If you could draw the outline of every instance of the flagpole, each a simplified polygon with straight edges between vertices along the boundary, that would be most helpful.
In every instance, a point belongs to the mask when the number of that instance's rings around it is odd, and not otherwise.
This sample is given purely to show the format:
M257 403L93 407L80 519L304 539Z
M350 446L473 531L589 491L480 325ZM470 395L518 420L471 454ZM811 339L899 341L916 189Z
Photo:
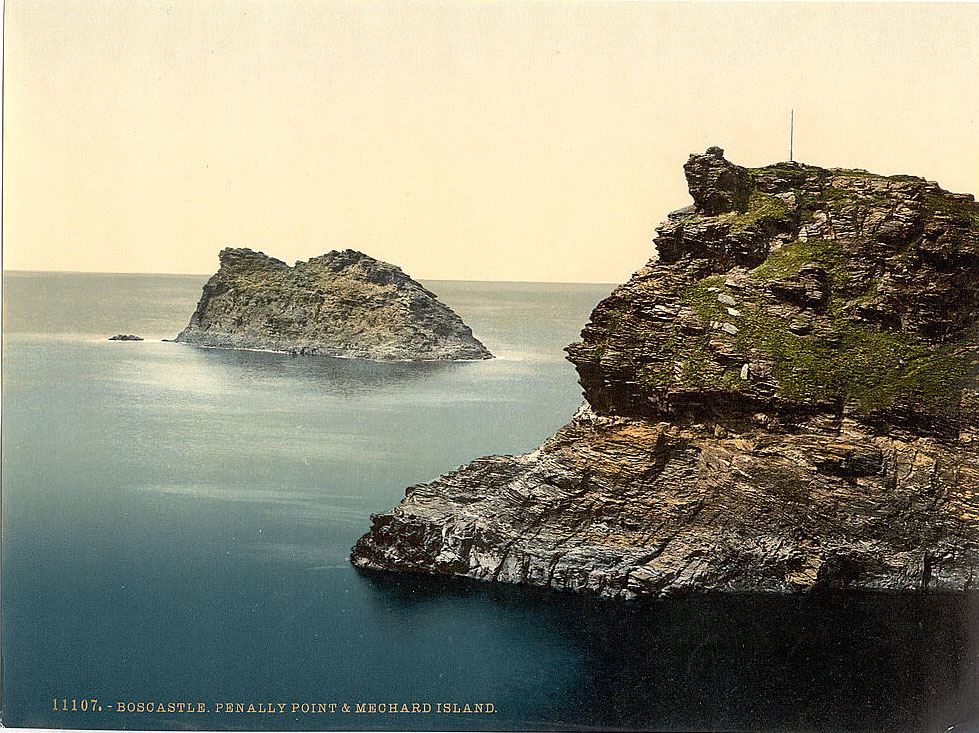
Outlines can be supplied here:
M789 162L794 161L794 109L790 109L790 139Z

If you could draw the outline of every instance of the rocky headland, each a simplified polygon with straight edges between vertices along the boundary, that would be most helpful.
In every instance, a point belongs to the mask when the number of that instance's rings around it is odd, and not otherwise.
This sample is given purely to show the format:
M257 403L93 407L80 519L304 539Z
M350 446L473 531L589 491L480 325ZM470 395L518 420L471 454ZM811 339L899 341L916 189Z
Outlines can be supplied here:
M351 559L358 567L456 575L632 599L698 591L793 592L826 589L960 592L975 589L979 578L979 339L979 208L971 195L949 193L926 179L784 163L751 170L728 162L718 147L684 164L693 205L672 213L657 230L655 257L596 307L569 356L577 369L586 402L569 424L528 455L483 457L428 484L412 487L399 507L373 517L373 527L355 546Z
M457 314L399 268L353 250L335 251L290 266L284 262L247 248L228 248L220 252L220 270L205 283L201 299L188 325L174 340L207 347L250 349L384 361L439 361L489 359L492 355Z

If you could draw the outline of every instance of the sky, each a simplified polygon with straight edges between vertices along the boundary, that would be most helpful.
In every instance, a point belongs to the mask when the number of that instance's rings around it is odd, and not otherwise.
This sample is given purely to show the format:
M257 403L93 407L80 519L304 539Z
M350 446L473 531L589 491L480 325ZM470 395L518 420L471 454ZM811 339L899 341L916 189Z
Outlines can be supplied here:
M655 228L668 212L690 203L682 171L687 155L720 144L731 161L754 167L787 159L789 109L795 109L795 158L805 163L921 175L955 191L979 192L979 4L885 3L321 2L201 0L6 0L4 39L4 265L5 269L116 272L211 273L224 246L248 246L289 262L348 247L400 266L415 278L619 283L652 257Z

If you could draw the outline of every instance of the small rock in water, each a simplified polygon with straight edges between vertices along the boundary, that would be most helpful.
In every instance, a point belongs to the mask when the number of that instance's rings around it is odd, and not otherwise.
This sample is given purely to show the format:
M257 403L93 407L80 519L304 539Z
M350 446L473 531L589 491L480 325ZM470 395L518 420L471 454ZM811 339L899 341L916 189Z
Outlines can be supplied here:
M136 335L128 334L119 334L110 338L107 340L114 341L140 341L145 340L141 337Z

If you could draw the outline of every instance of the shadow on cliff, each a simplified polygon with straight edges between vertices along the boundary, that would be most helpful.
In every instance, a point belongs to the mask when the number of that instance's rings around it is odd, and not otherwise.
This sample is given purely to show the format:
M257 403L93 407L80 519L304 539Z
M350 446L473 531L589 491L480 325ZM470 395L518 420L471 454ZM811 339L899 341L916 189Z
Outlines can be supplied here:
M377 602L399 607L471 600L473 604L493 603L501 613L533 618L552 634L556 629L581 651L576 694L543 703L539 713L548 728L611 728L623 730L974 731L979 725L979 596L851 593L790 596L714 594L627 605L534 588L477 582L461 578L444 578L362 570L360 574L378 590Z
M180 347L192 351L199 366L204 369L221 370L221 377L248 382L268 383L270 388L279 389L290 383L307 388L312 385L332 393L356 395L373 392L406 383L428 380L445 371L470 366L472 362L380 362L323 356L293 355L280 353L201 347L181 344Z

